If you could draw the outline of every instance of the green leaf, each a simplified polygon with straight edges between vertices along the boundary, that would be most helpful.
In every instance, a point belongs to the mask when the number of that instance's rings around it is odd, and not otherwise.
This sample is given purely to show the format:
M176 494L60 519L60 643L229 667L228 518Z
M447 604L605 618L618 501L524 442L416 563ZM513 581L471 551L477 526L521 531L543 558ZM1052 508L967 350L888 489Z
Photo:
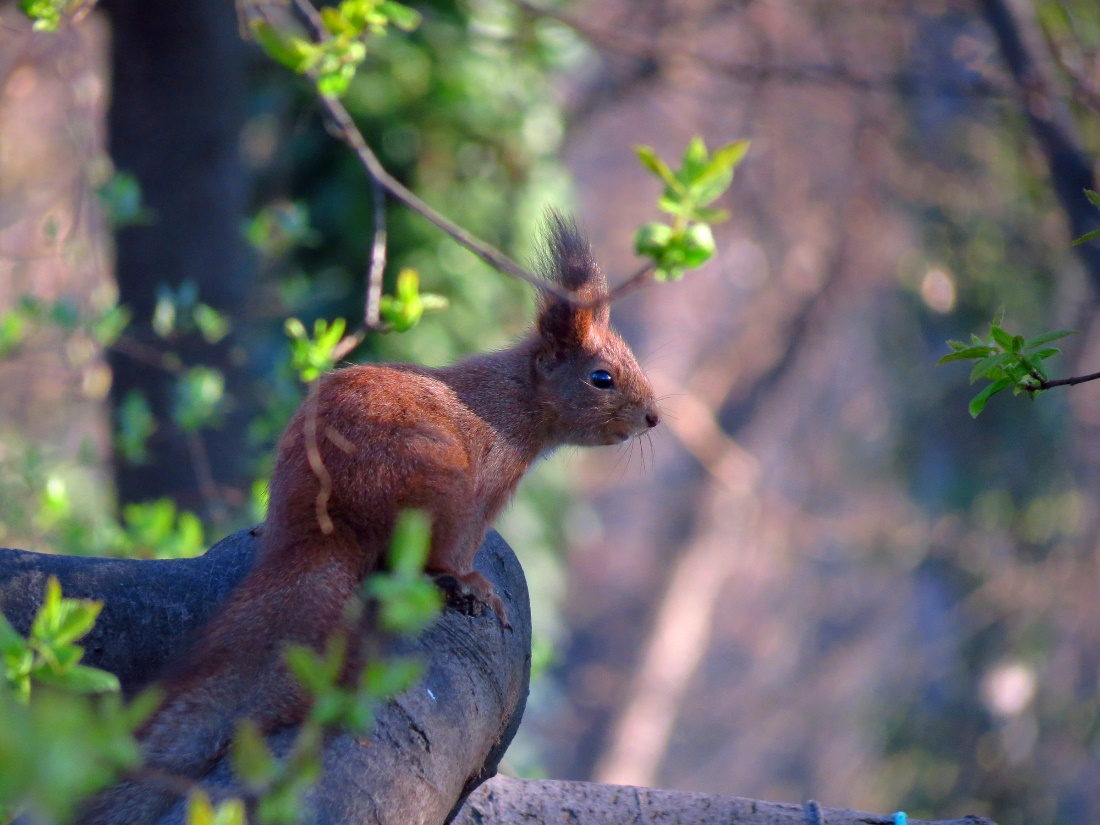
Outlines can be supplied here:
M191 791L188 797L186 820L186 825L215 825L214 810L209 797L201 790L196 789Z
M406 634L415 634L427 626L438 613L442 606L442 595L437 587L425 579L419 578L411 581L399 579L382 574L373 576L367 580L366 591L379 600L380 606L380 620L384 628L391 632Z
M128 392L116 412L118 426L115 442L118 450L126 461L131 464L144 464L148 457L147 442L150 436L156 431L157 423L147 399L140 391L135 389Z
M143 225L151 223L153 219L153 212L144 206L141 185L133 174L123 171L116 171L107 181L98 188L96 193L105 211L108 221L116 228L135 225Z
M0 656L7 657L15 657L20 656L28 649L26 641L14 628L2 613L0 613Z
M682 163L680 171L676 176L679 181L687 186L696 181L706 168L708 160L708 152L702 137L694 136L689 142L682 157Z
M35 678L46 684L75 693L115 693L120 691L120 684L118 678L113 674L107 671L84 665L74 664L64 668L62 672L55 674L44 672L37 674Z
M971 346L967 347L959 342L948 342L949 345L959 344L962 348L957 350L942 357L937 361L937 365L941 365L956 360L967 360L975 358L985 358L991 353L995 351L992 347L984 346Z
M31 638L48 639L57 623L60 615L62 594L60 584L55 575L47 578L44 600L36 615L31 628Z
M384 295L380 302L380 316L397 332L405 332L417 324L425 311L423 300L419 292L419 275L415 270L406 268L399 273L395 287L394 296Z
M284 653L289 669L310 693L316 695L327 689L332 684L324 670L320 665L321 659L314 651L307 647L299 645L290 645Z
M255 722L246 718L238 724L231 748L231 757L234 771L249 788L260 790L278 776L278 766Z
M431 534L431 519L423 510L410 509L400 512L394 529L390 552L390 569L395 576L413 580L422 573L428 557Z
M693 210L695 219L713 225L724 222L730 218L731 214L729 210L708 208L704 207L698 207Z
M314 246L320 241L320 234L311 227L308 207L303 203L281 199L269 203L248 222L244 230L244 234L251 246L267 259L275 259L285 255L297 246Z
M712 232L709 226L704 223L697 223L688 227L683 236L682 245L684 252L683 262L686 267L691 268L697 267L711 258L715 253L716 247Z
M27 330L27 325L25 316L17 310L6 313L0 317L0 356L10 353L23 343Z
M1073 240L1072 245L1076 246L1093 240L1100 239L1100 228L1099 228L1088 233Z
M98 319L92 322L90 326L91 333L97 342L103 346L110 346L117 340L131 320L132 314L125 306L114 306L109 309Z
M205 303L198 303L193 307L192 316L195 324L206 341L211 344L216 344L229 333L229 321L227 317Z
M644 225L635 233L634 246L636 253L642 256L655 257L661 254L673 237L673 231L671 227L657 222L652 222Z
M982 412L989 399L995 394L1014 384L1011 378L1003 378L988 385L972 399L969 405L969 411L971 416L975 418Z
M1032 358L1041 361L1054 355L1059 354L1062 350L1055 348L1046 348L1030 354Z
M634 150L640 162L651 172L664 182L669 188L676 192L682 193L686 190L667 164L657 156L656 152L650 147L642 145L637 145Z
M1089 189L1084 189L1086 196L1091 203L1099 208L1100 208L1100 193Z
M409 7L392 0L383 0L378 7L379 11L388 18L389 22L404 31L411 31L417 28L420 24L422 17L420 13Z
M250 21L253 37L265 52L277 62L300 74L308 70L316 60L318 51L316 46L299 37L285 36L263 19L255 18Z
M397 657L381 662L373 662L367 665L362 674L360 682L363 688L374 700L385 700L393 697L408 689L420 678L424 671L424 663L418 658L409 656Z
M1024 349L1029 350L1042 345L1077 333L1077 330L1057 330L1043 333L1026 340L1023 345Z
M1011 352L1013 347L1013 337L999 326L996 322L991 328L991 335L993 339L1001 348L1007 352Z
M19 0L19 7L22 12L34 21L33 28L36 31L55 32L64 14L68 9L68 0Z
M104 604L100 601L64 599L60 607L58 621L53 633L54 644L61 645L69 644L81 638L91 630Z
M1014 353L1001 352L978 361L978 362L974 365L968 382L973 383L980 378L985 377L995 378L994 372L1002 368L1008 362L1013 360L1017 357Z
M743 159L750 147L750 141L746 138L719 148L713 154L705 173L709 174L718 170L735 169Z
M172 418L184 432L193 433L201 428L215 423L220 416L224 400L225 376L220 370L203 366L197 366L188 370L176 380L175 402L172 409Z
M231 799L220 803L216 811L213 825L247 825L246 811L244 802L239 799Z

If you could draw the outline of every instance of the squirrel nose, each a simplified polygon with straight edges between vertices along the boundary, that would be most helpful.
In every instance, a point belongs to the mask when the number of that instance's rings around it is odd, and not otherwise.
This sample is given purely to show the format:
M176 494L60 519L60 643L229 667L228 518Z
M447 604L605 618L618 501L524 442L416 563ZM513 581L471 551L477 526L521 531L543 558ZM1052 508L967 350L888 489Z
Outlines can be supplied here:
M660 420L660 416L658 411L655 407L654 409L646 413L645 420L648 427L651 428L656 427Z

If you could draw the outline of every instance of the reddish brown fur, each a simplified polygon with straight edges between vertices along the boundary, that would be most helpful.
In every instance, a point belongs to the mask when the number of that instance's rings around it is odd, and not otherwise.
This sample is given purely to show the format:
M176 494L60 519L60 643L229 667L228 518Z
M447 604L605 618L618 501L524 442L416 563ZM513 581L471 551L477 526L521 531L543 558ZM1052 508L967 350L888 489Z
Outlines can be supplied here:
M408 507L425 509L433 523L427 572L454 577L465 590L493 607L506 624L505 609L489 582L473 569L473 558L487 531L536 457L564 444L593 445L620 443L657 424L658 412L649 383L625 343L608 327L607 285L575 227L552 214L546 274L576 295L581 306L545 297L534 330L516 346L435 370L406 365L353 366L325 376L291 421L279 444L259 563L164 681L165 702L140 732L147 768L193 778L201 776L224 751L239 719L249 717L266 732L302 719L307 697L282 662L282 651L289 642L321 649L328 637L344 628L344 607L367 575L381 568L397 515ZM83 823L153 823L174 799L147 781L124 783L101 795L83 812ZM602 368L614 378L614 389L597 389L588 378Z

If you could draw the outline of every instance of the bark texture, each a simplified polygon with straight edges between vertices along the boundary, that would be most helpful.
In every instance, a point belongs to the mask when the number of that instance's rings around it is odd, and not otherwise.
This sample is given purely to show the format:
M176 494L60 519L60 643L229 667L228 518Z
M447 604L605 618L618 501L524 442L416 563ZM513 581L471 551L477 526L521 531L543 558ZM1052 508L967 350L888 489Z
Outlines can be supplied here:
M427 661L427 673L418 686L378 710L376 727L368 740L346 735L332 736L325 746L323 780L307 798L308 822L329 825L359 823L442 823L470 791L492 774L518 726L527 696L531 649L528 593L522 570L510 548L496 533L488 535L474 566L493 583L507 609L514 630L504 632L494 614L485 611L475 617L449 608L418 640L395 643L395 652L421 653ZM115 671L129 695L150 682L163 665L250 568L258 541L244 530L225 539L199 559L178 561L131 561L53 556L0 548L0 607L18 631L26 633L40 604L48 575L58 576L65 596L102 599L105 604L95 629L85 640L85 663ZM228 764L223 759L205 781L215 796L236 791ZM295 732L288 729L268 739L279 756L288 750ZM184 823L182 802L161 823Z
M750 825L893 825L895 817L830 808L792 804L689 792L574 781L521 780L498 776L483 785L471 795L453 825L486 825L580 823L587 825ZM968 816L961 819L929 821L908 818L909 825L993 825L987 818Z

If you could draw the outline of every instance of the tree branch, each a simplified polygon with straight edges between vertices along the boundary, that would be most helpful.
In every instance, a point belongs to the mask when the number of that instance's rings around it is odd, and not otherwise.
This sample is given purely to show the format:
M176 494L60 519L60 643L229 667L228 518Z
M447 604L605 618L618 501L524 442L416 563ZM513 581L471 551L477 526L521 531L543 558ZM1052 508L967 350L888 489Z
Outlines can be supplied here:
M915 96L929 93L928 77L912 72L896 72L873 75L858 72L841 63L805 63L789 65L763 65L759 62L733 62L716 58L676 42L656 44L649 38L641 38L615 30L591 25L579 17L523 0L512 0L515 5L531 15L556 21L572 29L593 45L620 54L653 62L666 56L682 58L735 82L755 85L769 80L795 85L852 89L858 91ZM959 95L982 98L1003 98L1010 94L1009 90L983 78L976 78L968 83L935 88L939 92L950 91Z
M1095 228L1096 211L1087 198L1083 190L1096 188L1093 163L1074 136L1071 122L1061 103L1051 93L1049 83L1040 70L1028 48L1019 26L1005 0L980 0L979 6L987 23L995 35L1003 58L1017 86L1026 118L1047 162L1054 190L1070 223L1072 237L1080 237ZM1073 248L1085 268L1094 289L1100 289L1100 244L1081 244Z
M416 687L378 709L376 726L368 737L337 735L325 740L322 780L306 797L306 821L334 825L381 823L439 825L469 792L492 774L518 726L526 700L530 662L530 617L526 585L518 560L495 532L487 538L476 558L475 568L491 581L507 607L514 631L505 633L492 610L471 616L450 608L417 640L394 643L388 652L420 655L426 662L426 675ZM18 631L26 633L42 600L47 576L56 574L67 597L103 599L105 604L94 629L82 641L86 663L115 672L129 697L147 685L250 569L258 543L253 533L244 530L223 540L202 557L184 560L150 561L66 557L0 549L0 607ZM242 792L223 759L201 783L216 797ZM296 729L285 729L269 737L269 744L280 759L292 748ZM183 802L161 820L161 825L183 825Z
M1031 389L1036 391L1048 389L1061 386L1072 386L1100 379L1100 372L1062 379L1043 379L1039 374L1031 373L1037 382Z
M681 791L568 781L514 779L498 776L474 791L452 825L507 825L512 822L527 825L555 825L566 822L580 822L586 825L620 825L626 821L637 825L805 825L816 820L810 818L813 802L802 805ZM816 821L833 825L893 825L894 817L817 806L821 814ZM962 819L933 822L908 818L910 825L993 825L987 818L968 816Z

